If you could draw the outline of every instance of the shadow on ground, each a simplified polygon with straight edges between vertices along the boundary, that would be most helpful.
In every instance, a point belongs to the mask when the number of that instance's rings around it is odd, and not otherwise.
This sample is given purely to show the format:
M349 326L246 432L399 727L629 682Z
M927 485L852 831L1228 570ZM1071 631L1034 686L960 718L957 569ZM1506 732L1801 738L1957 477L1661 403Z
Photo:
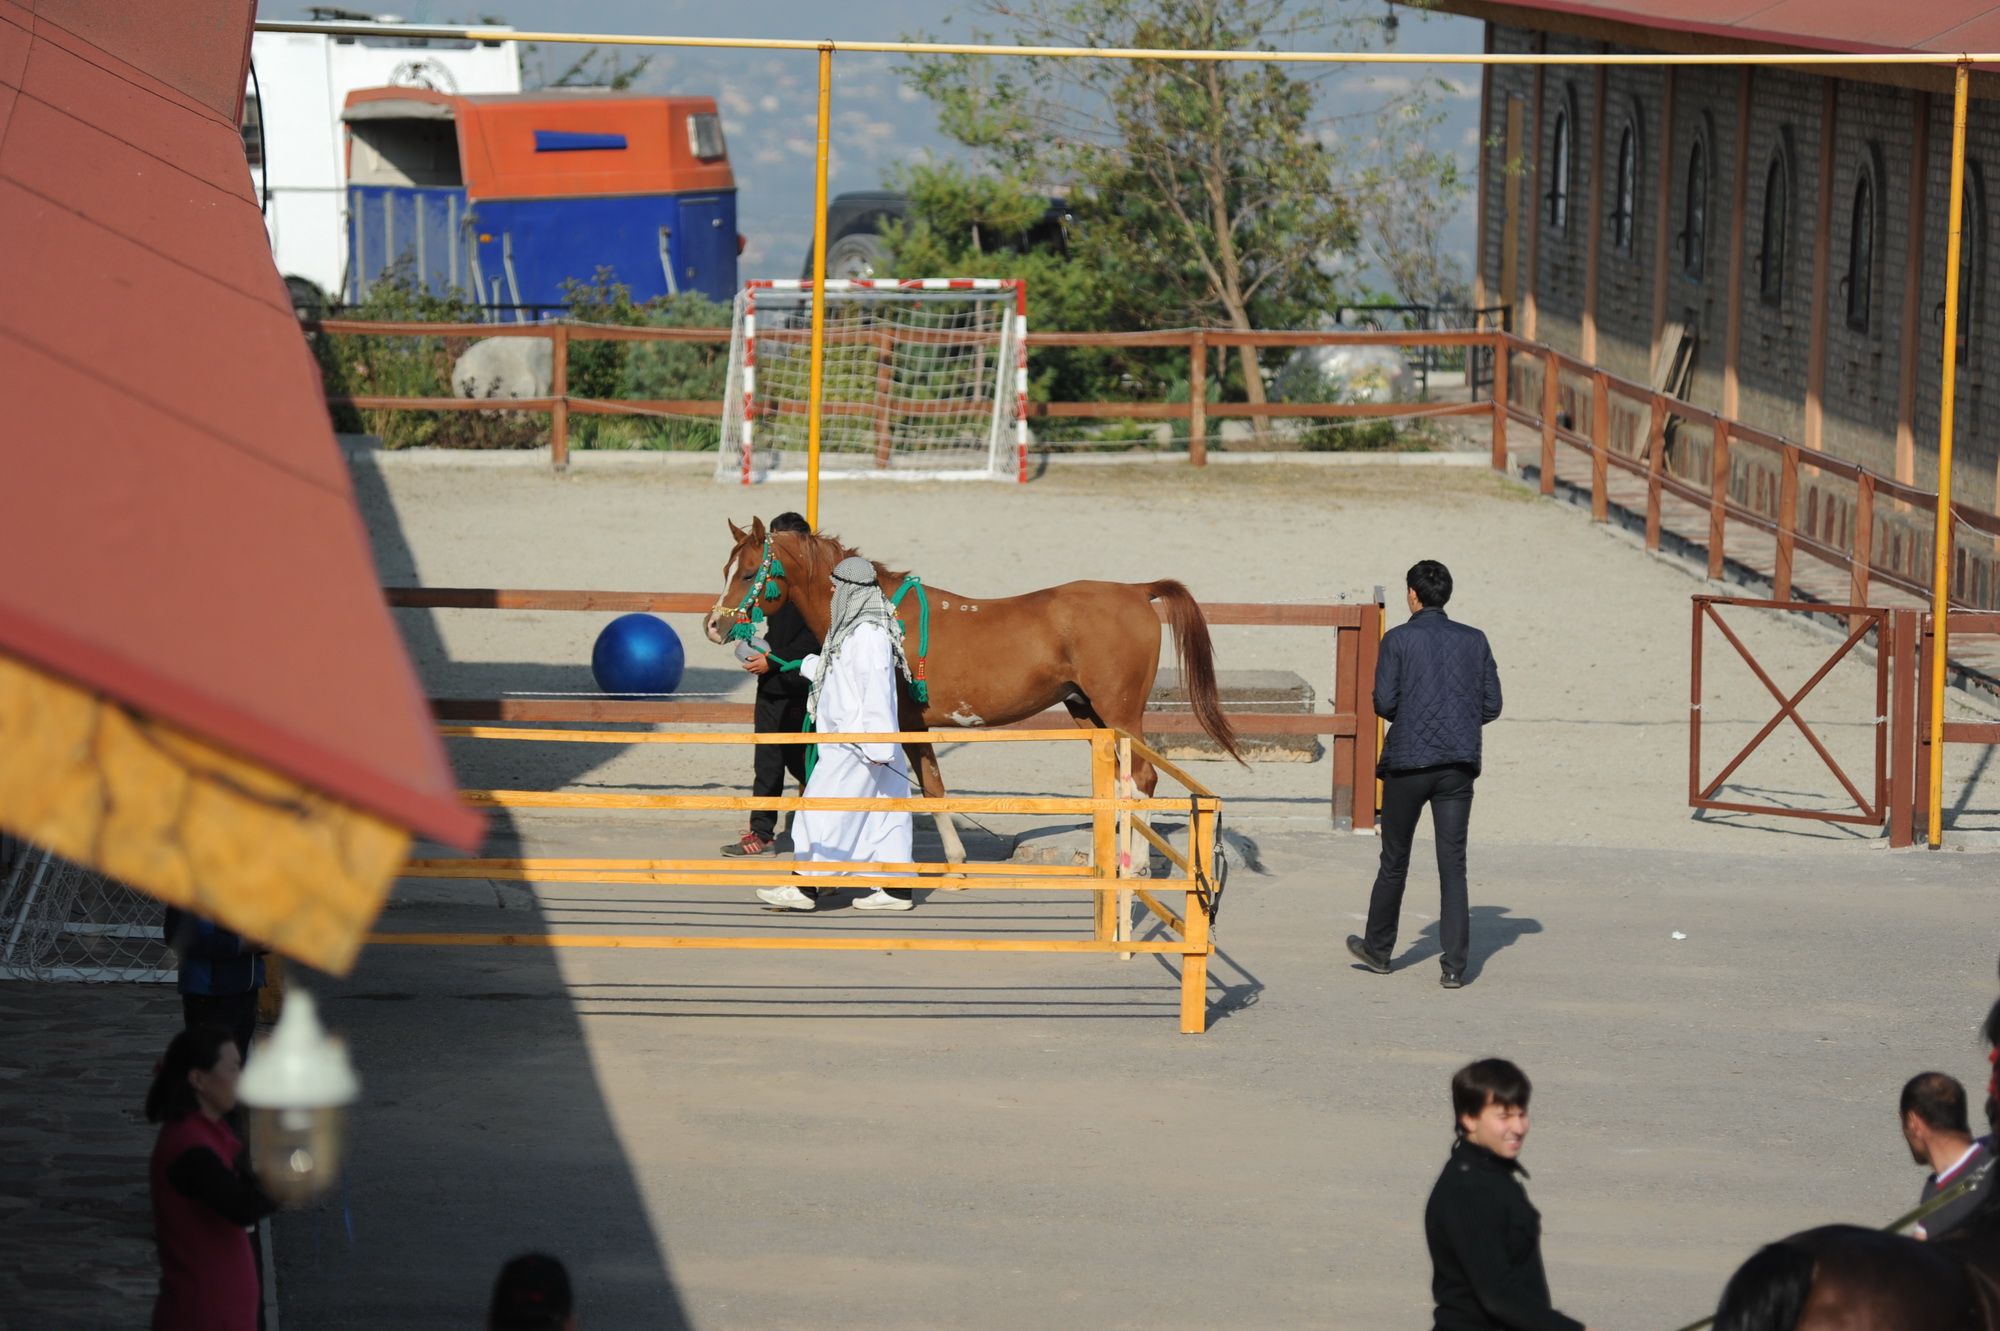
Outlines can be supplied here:
M492 1280L504 1261L523 1250L549 1251L569 1266L585 1324L675 1329L690 1326L636 1166L623 1146L555 952L536 948L496 948L444 965L437 950L371 944L347 980L312 979L328 1023L347 1035L365 1091L352 1117L348 1166L336 1192L314 1208L283 1214L274 1222L282 1316L288 1330L470 1326L481 1323ZM373 466L350 469L384 585L417 585L421 580L392 501ZM420 668L449 660L428 613L402 612L397 618ZM519 933L546 932L539 908L526 893L512 899L505 927ZM506 1021L456 1022L448 1014L469 1004L508 1004ZM609 754L577 748L554 780L571 781ZM519 844L519 831L503 810L488 829L493 845ZM496 678L519 679L514 666L490 666ZM384 932L400 927L393 909L382 920Z

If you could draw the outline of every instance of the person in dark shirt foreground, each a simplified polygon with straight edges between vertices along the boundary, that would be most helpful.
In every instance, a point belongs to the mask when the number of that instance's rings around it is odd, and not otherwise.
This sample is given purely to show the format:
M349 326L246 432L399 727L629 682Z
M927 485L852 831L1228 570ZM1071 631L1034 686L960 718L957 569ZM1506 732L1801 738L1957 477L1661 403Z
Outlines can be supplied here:
M492 1292L487 1325L489 1331L577 1331L571 1283L562 1261L542 1253L527 1253L510 1260L503 1268Z
M1504 1059L1488 1058L1469 1064L1454 1075L1451 1086L1457 1138L1450 1157L1429 1198L1425 1212L1425 1234L1433 1265L1434 1331L1585 1331L1584 1324L1553 1309L1540 1251L1540 1215L1526 1196L1519 1156L1528 1131L1529 1080L1519 1068Z
M1981 1209L1994 1187L1996 1161L1991 1138L1973 1138L1969 1127L1966 1089L1954 1078L1939 1072L1924 1072L1908 1080L1901 1093L1899 1109L1904 1138L1916 1163L1930 1170L1919 1199L1924 1204L1958 1184L1968 1184L1966 1193L1927 1216L1912 1232L1918 1239L1938 1238Z

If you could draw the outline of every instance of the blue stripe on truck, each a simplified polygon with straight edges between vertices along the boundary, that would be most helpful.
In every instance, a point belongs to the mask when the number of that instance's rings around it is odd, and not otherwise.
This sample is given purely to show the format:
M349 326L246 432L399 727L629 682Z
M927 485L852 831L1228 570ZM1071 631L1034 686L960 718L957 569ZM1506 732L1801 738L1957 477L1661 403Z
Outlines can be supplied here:
M624 150L628 147L626 136L622 134L537 130L534 134L536 152L552 152L610 150Z

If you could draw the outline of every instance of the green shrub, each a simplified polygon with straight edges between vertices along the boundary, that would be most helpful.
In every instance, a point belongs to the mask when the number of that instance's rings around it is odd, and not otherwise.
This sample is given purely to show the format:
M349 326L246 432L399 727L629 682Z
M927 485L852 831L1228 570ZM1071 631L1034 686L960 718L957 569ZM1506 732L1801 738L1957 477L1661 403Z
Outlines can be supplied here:
M327 396L454 397L450 369L474 339L464 337L309 335L307 343L320 368ZM489 449L533 447L547 439L547 417L515 412L420 412L335 406L331 411L335 430L376 434L387 449L422 447ZM433 294L414 281L413 261L405 259L392 266L372 285L365 300L340 312L342 318L377 321L476 323L479 312L464 291Z

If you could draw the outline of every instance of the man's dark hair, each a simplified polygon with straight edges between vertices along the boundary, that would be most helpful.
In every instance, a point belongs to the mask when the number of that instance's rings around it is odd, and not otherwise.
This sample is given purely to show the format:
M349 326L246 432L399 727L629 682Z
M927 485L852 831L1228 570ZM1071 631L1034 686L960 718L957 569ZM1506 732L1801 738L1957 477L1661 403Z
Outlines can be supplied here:
M1491 1103L1508 1108L1527 1109L1532 1091L1531 1083L1525 1073L1510 1061L1498 1058L1486 1058L1468 1064L1453 1075L1451 1085L1455 1130L1462 1134L1461 1116L1477 1117Z
M559 1331L567 1323L573 1308L571 1285L565 1267L557 1258L539 1253L530 1253L515 1257L503 1267L494 1287L488 1321L489 1331Z
M1440 562L1433 560L1423 560L1410 567L1406 576L1406 584L1416 595L1421 605L1427 608L1440 608L1448 602L1452 593L1452 579L1448 569Z
M785 532L799 534L810 534L811 529L803 516L794 511L786 511L773 518L769 526L771 532Z
M1933 1071L1917 1074L1904 1085L1900 1098L1899 1117L1912 1114L1933 1130L1970 1135L1966 1091L1961 1083L1947 1074Z

